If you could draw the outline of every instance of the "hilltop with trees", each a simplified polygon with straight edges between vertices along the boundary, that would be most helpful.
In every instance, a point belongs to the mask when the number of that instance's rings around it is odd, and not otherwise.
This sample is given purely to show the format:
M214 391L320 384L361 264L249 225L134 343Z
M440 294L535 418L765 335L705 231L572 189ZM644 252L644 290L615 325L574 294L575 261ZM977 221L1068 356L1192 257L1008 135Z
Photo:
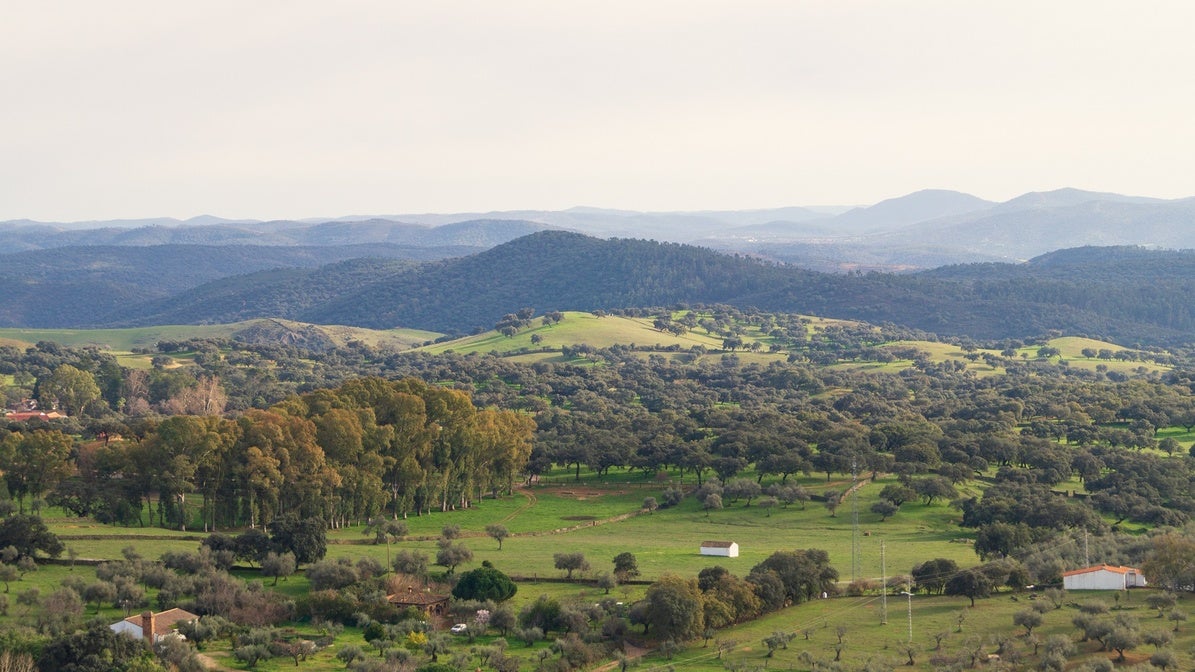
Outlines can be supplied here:
M0 573L23 596L13 616L40 629L41 644L89 633L78 618L87 604L117 616L121 604L178 607L231 622L226 660L247 666L281 655L330 659L329 651L301 644L349 630L380 659L401 648L422 664L454 651L454 643L384 598L396 591L446 596L465 586L446 608L468 637L504 637L549 651L544 635L563 642L542 659L567 669L609 658L624 641L648 642L665 659L695 645L768 626L782 609L817 610L821 594L878 598L876 576L855 573L850 557L849 510L876 536L908 535L887 585L981 609L990 594L1016 596L1027 585L1053 585L1090 550L1105 562L1141 564L1153 579L1180 590L1188 583L1192 479L1195 400L1187 352L1122 348L1093 340L945 341L905 328L709 306L581 314L517 309L482 338L507 350L456 352L448 341L407 352L357 341L319 343L319 349L213 338L161 342L150 351L117 355L98 346L66 347L49 342L0 348L0 371L10 395L73 409L64 420L10 422L0 433L0 463L12 509L1 528ZM68 587L52 601L19 585L49 556L78 556L77 544L92 544L109 566L89 571L113 587ZM1028 640L1042 632L1058 635L1058 617L1001 616L1018 639L970 649L1042 657ZM1131 655L1142 626L1095 613L1081 630L1117 655ZM696 545L711 531L738 531L746 549L739 564L714 567L695 553ZM600 601L569 602L525 588L527 574L602 591ZM760 638L773 659L813 636L777 625ZM483 658L494 669L538 665L509 648ZM159 536L160 559L139 557L135 534ZM848 629L838 635L829 655L855 660ZM710 648L742 661L745 654L715 642ZM269 585L241 584L238 572L266 579ZM940 640L962 661L962 648L946 634ZM816 543L793 543L793 530L815 536ZM226 637L195 632L200 642ZM121 545L92 541L111 534Z

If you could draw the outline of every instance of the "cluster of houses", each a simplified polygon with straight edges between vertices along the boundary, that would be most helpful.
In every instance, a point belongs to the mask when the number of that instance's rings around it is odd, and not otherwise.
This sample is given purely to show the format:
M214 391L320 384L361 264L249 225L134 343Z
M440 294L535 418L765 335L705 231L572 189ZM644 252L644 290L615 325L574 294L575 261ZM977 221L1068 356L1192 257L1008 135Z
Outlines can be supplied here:
M48 411L40 409L36 400L25 399L10 408L0 409L0 417L9 422L26 422L39 420L45 422L66 417L65 415L54 409Z
M147 611L139 615L130 616L109 626L112 631L125 634L137 640L144 640L147 644L156 643L166 637L184 637L177 631L180 623L197 620L199 616L179 607L160 612ZM414 607L421 611L429 620L447 616L450 596L408 587L408 590L387 596L388 601L399 608Z
M1065 590L1123 590L1146 586L1146 581L1140 569L1129 567L1101 564L1062 573ZM179 623L199 618L199 616L178 608L156 613L148 611L136 616L131 616L110 626L113 631L126 634L136 639L157 642L163 637L178 636L177 629ZM388 601L398 607L416 607L430 620L445 617L449 604L449 596L407 586L406 590L387 596ZM703 541L698 549L701 555L725 557L739 557L739 545L732 541Z

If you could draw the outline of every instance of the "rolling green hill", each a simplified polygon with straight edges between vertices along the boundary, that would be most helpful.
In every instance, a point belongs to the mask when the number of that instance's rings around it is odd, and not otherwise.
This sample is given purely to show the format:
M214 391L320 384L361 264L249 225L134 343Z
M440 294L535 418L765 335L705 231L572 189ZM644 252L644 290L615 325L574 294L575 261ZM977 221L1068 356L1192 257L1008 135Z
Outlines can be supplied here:
M134 354L139 350L152 350L159 341L181 341L207 338L240 340L244 342L291 344L302 338L320 339L340 347L355 340L376 347L386 346L403 350L438 337L438 333L413 330L375 330L335 325L311 325L275 319L256 319L243 322L207 325L167 325L148 327L110 329L40 329L0 328L0 346L29 347L41 341L48 341L70 346L93 346L114 352L127 367L131 360L143 360L147 366L150 354Z
M1195 333L1195 254L1151 252L1118 248L1057 253L1024 265L973 265L919 274L831 275L772 265L692 247L633 240L604 241L564 232L539 232L476 255L348 281L321 282L325 270L276 285L250 278L224 284L229 293L219 306L201 300L208 287L161 303L157 312L131 311L127 319L139 324L151 323L168 314L174 322L226 321L269 314L314 323L337 323L382 328L398 325L458 334L489 328L505 314L530 306L539 312L722 303L776 312L810 314L902 325L945 335L967 335L977 338L1023 338L1057 330L1126 343L1174 344L1190 341ZM303 296L302 287L309 284L323 288L317 297L293 302L279 298L286 294Z
M177 284L198 281L206 262L200 259L189 280L172 280L170 265L140 268L130 262L117 269L83 265L78 277L38 280L37 273L9 275L0 307L0 324L15 326L136 326L233 322L260 317L385 329L397 326L464 335L489 328L505 315L529 306L538 312L574 310L586 311L724 304L773 312L829 316L879 324L890 323L934 333L990 340L1035 337L1054 330L1128 344L1186 345L1195 338L1195 253L1150 251L1136 248L1085 248L1054 253L1024 264L981 264L951 267L917 274L825 274L721 254L702 248L637 240L602 240L560 231L545 230L471 256L420 263L372 259L348 260L317 268L276 268L220 279L181 291ZM173 263L186 265L190 257L182 254Z
M486 353L515 354L528 351L551 351L558 354L562 346L575 346L583 344L599 348L628 344L657 345L663 348L675 345L686 350L695 345L711 348L720 348L723 340L704 332L694 331L679 336L653 329L650 319L615 316L598 317L592 313L568 311L561 322L548 326L539 323L510 337L493 330L424 347L420 350L436 354L451 351L461 353ZM537 343L531 342L534 335L542 339Z

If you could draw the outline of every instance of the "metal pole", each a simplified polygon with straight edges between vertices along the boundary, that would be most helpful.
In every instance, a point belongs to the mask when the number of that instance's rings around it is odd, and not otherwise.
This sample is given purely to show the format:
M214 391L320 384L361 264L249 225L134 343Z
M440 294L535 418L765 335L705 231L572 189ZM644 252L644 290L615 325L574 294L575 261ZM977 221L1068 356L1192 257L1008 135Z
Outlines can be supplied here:
M906 590L901 593L907 597L908 631L908 641L911 645L913 638L913 625L912 616L911 599L913 595L910 591Z
M881 593L882 597L881 606L881 624L886 626L888 617L887 606L887 594L886 573L885 550L885 544L883 540L880 541L880 552L882 589Z
M859 579L861 559L861 551L859 521L858 496L859 488L857 458L852 456L852 484L850 490L852 513L852 555L851 578L853 583Z
M913 628L911 604L912 592L906 592L907 598L908 632L908 641L911 645L913 638Z

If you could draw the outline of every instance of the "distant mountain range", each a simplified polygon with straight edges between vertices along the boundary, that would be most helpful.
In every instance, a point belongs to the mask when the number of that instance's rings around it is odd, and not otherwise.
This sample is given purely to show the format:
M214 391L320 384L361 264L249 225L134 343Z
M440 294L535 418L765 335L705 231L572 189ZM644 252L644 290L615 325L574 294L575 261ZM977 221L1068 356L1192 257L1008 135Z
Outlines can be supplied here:
M624 239L604 240L567 232L544 230L469 256L421 262L395 259L355 258L317 267L280 268L224 277L183 289L166 282L141 286L146 277L89 271L86 281L73 274L29 280L0 274L0 326L53 327L104 327L224 323L263 317L376 328L405 327L458 335L492 327L502 316L528 306L540 313L553 310L601 310L720 303L753 308L891 323L945 335L965 335L983 339L1024 338L1052 330L1097 336L1128 345L1195 343L1195 253L1122 247L1086 248L1055 252L1021 264L994 263L959 265L914 273L829 274L686 245ZM224 248L160 247L183 258ZM94 248L99 258L115 248Z
M227 220L207 215L187 220L158 219L71 223L47 223L24 220L0 222L0 249L10 252L90 245L148 246L171 245L340 246L362 244L483 250L538 231L560 229L603 238L615 237L686 243L827 271L874 270L909 271L951 264L991 261L1023 261L1054 250L1091 245L1138 245L1172 249L1195 249L1195 198L1167 200L1067 189L1026 194L999 204L956 191L924 190L862 208L815 208L795 207L734 211L644 212L581 207L560 211L536 210L447 214L409 214L296 221Z
M312 247L370 245L385 245L412 248L457 248L474 251L487 248L549 227L532 222L513 220L475 220L456 222L435 227L381 219L368 219L349 222L333 221L314 223L287 221L253 222L214 222L198 225L186 222L163 226L158 219L151 225L124 227L109 223L90 228L22 221L0 222L0 248L9 253L45 249L102 245L117 246L203 245L212 246L248 245L282 247Z
M264 317L381 328L400 326L457 334L490 327L505 314L527 306L538 310L594 310L716 303L900 324L937 333L1016 339L1054 329L1105 337L1128 344L1195 341L1195 254L1176 251L1195 247L1195 199L1163 200L1064 189L993 203L954 191L924 191L870 206L832 212L803 208L727 212L647 213L580 208L557 212L478 213L311 221L144 220L99 223L91 228L23 221L0 224L0 326L49 328L218 323Z

